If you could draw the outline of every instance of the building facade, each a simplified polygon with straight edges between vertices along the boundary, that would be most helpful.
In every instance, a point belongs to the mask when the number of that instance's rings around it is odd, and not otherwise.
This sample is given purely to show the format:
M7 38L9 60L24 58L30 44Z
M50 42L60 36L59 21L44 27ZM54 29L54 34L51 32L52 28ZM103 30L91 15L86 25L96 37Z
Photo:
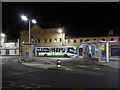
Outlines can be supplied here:
M2 32L0 42L0 55L19 55L19 40L18 38L17 42L7 42L6 37Z
M70 46L79 45L83 43L81 42L92 41L96 41L94 40L101 41L116 41L115 43L111 43L110 46L110 56L112 56L117 57L115 56L120 56L118 53L119 53L120 49L120 36L103 37L82 37L76 38L66 37L65 34L65 30L64 26L62 29L61 27L62 33L60 33L58 32L59 28L50 28L44 29L36 25L32 27L30 31L32 32L30 32L31 34L31 38L30 43L36 44L34 45L37 46ZM22 49L23 45L28 43L29 39L29 32L28 30L24 30L20 32L20 45Z

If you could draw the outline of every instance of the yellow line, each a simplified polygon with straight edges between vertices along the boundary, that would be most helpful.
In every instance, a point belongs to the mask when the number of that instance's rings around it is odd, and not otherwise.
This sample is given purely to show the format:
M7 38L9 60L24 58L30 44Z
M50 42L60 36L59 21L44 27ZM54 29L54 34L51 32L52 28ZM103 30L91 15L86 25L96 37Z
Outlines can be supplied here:
M27 88L25 89L32 88L34 87L28 87L30 86L24 88Z
M16 84L17 83L11 82L10 86L11 85L12 86Z
M21 87L27 87L25 85L21 85Z
M87 66L79 65L79 67L89 67Z
M36 88L47 87L52 87L49 85L40 85Z

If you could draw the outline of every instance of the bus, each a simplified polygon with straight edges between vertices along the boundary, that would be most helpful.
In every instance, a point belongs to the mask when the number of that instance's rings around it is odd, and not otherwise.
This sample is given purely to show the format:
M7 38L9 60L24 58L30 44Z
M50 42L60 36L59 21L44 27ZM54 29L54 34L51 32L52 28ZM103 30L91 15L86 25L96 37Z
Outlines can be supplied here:
M36 47L35 50L36 50L35 53L36 56L51 57L77 57L77 50L73 47Z

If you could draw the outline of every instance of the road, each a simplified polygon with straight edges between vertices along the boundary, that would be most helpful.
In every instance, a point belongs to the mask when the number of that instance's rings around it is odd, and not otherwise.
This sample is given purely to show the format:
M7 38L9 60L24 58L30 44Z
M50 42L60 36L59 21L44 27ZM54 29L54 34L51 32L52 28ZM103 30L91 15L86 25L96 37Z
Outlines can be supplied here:
M81 60L77 61L79 59L71 58L61 58L60 57L61 63L62 66L69 69L69 70L62 70L53 69L37 68L33 68L26 66L23 65L17 61L18 57L12 57L6 58L7 57L3 58L2 69L2 88L5 89L11 89L16 88L23 89L29 89L50 88L118 88L118 70L115 68L107 67L103 66L99 66L92 63L88 64L85 62ZM49 61L53 63L56 63L56 60L60 58L58 58L40 58L40 60L44 60ZM117 90L119 89L115 89Z

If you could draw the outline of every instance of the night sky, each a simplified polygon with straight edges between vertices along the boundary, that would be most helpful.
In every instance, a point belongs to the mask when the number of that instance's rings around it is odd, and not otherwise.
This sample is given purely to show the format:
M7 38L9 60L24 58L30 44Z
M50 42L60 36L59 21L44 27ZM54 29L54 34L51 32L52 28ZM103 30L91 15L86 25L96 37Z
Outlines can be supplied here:
M30 18L33 18L37 20L37 25L38 25L44 28L56 27L60 27L64 26L67 30L67 35L73 35L74 37L93 36L108 36L108 30L111 29L113 30L115 36L116 35L120 35L120 27L118 21L120 22L118 18L119 15L120 17L119 10L119 3L115 2L114 3L106 2L95 2L97 3L89 2L47 2L22 2L24 3L18 2L3 2L2 5L2 23L3 33L7 34L8 40L13 39L19 38L19 31L22 30L28 30L28 22L22 21L20 17L23 14Z

